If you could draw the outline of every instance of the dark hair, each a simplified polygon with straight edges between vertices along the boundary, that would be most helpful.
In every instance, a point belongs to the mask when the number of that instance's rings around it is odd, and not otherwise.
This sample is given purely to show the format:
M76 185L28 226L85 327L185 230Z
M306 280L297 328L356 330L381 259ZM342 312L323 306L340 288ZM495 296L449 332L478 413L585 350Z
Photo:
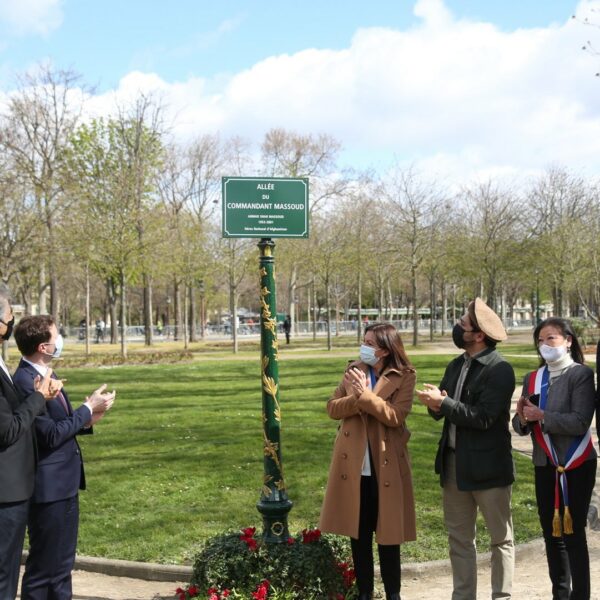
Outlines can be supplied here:
M375 336L377 346L388 351L388 355L383 358L383 367L382 371L388 368L394 368L398 370L414 370L413 366L407 357L401 337L394 326L389 323L373 323L366 327L364 333L371 331Z
M575 362L582 364L584 364L584 355L574 330L571 322L566 319L558 317L550 317L538 323L533 333L533 338L536 349L540 358L540 367L546 363L539 352L539 336L541 329L547 326L552 326L558 329L564 337L570 336L572 340L570 351L572 357Z
M36 315L34 316L26 316L22 318L16 326L14 332L15 341L19 350L23 356L31 356L36 352L39 345L49 341L51 336L50 328L56 323L50 315Z

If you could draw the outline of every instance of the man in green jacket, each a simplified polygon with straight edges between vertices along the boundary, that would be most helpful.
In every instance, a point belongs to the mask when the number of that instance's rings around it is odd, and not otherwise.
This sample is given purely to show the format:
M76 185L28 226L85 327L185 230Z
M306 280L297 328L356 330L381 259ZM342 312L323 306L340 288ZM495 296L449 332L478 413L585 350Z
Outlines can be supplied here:
M510 503L514 474L509 427L511 400L515 385L514 370L496 350L496 344L506 339L507 335L500 319L480 298L476 298L456 324L452 333L454 343L465 352L449 363L439 388L428 383L416 394L434 419L445 419L435 465L443 490L444 519L448 531L453 580L452 600L477 600L477 577L475 535L477 510L481 511L491 538L491 583L493 600L511 598L514 563L513 529Z

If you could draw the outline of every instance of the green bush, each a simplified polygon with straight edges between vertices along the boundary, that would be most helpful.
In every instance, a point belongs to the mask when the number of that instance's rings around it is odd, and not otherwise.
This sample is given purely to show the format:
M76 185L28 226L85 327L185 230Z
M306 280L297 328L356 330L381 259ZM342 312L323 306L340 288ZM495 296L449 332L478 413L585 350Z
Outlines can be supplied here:
M264 581L268 582L269 592L264 598L285 600L349 600L353 595L354 572L346 558L350 553L347 542L335 536L322 535L318 529L305 530L283 544L266 544L255 537L255 528L248 528L239 532L222 534L208 540L196 556L190 588L201 598L210 597L212 590L229 590L230 598L256 598L257 589ZM188 593L186 597L194 597Z

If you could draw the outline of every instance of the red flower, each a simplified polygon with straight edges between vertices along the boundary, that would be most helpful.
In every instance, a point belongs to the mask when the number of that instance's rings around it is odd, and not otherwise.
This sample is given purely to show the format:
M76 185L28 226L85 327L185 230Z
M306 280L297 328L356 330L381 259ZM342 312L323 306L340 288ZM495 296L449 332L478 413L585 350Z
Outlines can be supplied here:
M217 593L213 593L208 596L208 600L220 600L218 595Z
M345 600L345 596L343 594L339 593L337 594L336 595L336 600Z
M321 536L321 531L317 528L311 530L303 529L302 534L303 538L301 542L305 544L308 543L318 542Z
M186 592L182 588L178 587L175 592L179 599L180 600L186 600Z
M293 545L295 542L294 538L292 537L288 537L287 542L288 545Z
M347 569L343 574L344 584L347 589L351 587L355 581L356 577L354 569Z
M242 535L239 536L239 539L243 541L247 546L250 551L255 551L258 547L258 543L253 537L257 528L251 527L253 528L248 528L242 529Z
M218 592L219 591L215 588L210 587L207 591L208 594L213 594Z
M231 593L229 589L224 589L222 593L222 598L227 598L230 594Z
M198 589L196 586L192 585L190 587L189 585L187 592L190 597L193 597L198 595Z
M268 591L270 584L268 580L264 580L262 583L257 586L257 590L251 594L254 600L266 600Z

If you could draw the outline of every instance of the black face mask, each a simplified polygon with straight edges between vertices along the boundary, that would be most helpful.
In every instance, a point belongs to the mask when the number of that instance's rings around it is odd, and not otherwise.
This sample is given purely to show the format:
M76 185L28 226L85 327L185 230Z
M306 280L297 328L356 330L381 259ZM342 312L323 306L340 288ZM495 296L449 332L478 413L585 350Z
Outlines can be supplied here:
M465 349L465 342L464 337L465 329L458 323L456 323L453 328L452 332L452 336L453 342L459 349Z
M7 323L3 321L0 318L0 322L6 325L6 332L1 336L4 341L7 341L11 337L14 325L15 317L14 319L14 315L11 320Z

